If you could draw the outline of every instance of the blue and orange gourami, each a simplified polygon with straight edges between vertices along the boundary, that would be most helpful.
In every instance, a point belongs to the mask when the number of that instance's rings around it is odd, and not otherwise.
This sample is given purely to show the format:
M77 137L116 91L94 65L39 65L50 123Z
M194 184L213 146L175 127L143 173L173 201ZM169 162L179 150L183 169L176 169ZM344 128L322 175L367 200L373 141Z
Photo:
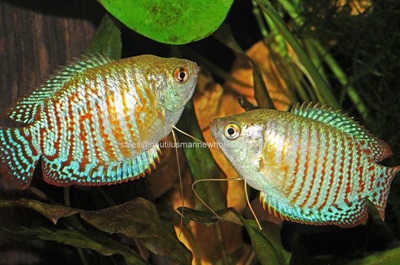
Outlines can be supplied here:
M154 168L160 151L158 143L162 138L169 134L181 115L185 105L192 95L196 84L198 68L195 63L187 60L174 58L162 58L149 55L145 55L118 60L114 60L100 55L85 57L59 71L40 87L24 97L4 112L3 116L22 125L17 127L0 127L0 169L3 176L18 188L23 189L29 186L36 165L41 157L43 173L45 181L56 186L85 185L109 185L123 182L137 178Z
M268 211L283 219L307 224L322 225L332 224L342 227L353 227L367 220L367 200L371 201L379 212L380 217L384 220L386 204L392 179L400 169L400 167L386 167L376 163L393 154L388 145L374 136L351 118L338 112L315 105L297 105L289 112L270 110L255 110L234 116L217 119L210 125L211 132L224 154L242 178L251 186L260 191L260 199Z

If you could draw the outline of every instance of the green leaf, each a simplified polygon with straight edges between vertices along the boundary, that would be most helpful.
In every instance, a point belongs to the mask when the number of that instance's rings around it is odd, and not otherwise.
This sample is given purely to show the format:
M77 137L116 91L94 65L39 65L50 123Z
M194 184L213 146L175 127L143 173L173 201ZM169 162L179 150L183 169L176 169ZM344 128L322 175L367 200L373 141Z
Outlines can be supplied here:
M98 0L105 8L109 12L128 27L141 34L156 41L169 44L183 44L196 41L206 37L214 32L222 24L234 0L193 0L189 1L179 0L172 1L158 0Z
M273 102L268 93L268 91L264 82L261 71L259 67L241 48L234 38L230 28L227 24L222 25L213 35L216 39L231 49L237 56L241 56L247 59L252 66L253 78L254 96L257 102L258 107L263 108L268 108L275 109Z
M246 97L242 96L240 96L238 100L239 104L246 112L251 110L258 109L258 107L253 105Z
M179 207L177 210L180 212L184 211L184 217L194 221L199 222L207 226L210 226L214 224L223 220L238 224L239 225L243 225L242 221L239 216L237 212L232 208L228 208L217 211L216 212L217 216L209 211L200 211L196 210L186 207Z
M355 260L349 263L346 264L348 265L377 265L381 264L390 265L395 265L399 264L400 258L400 249L398 246L398 248L376 253L360 259Z
M210 225L222 220L244 226L250 236L253 248L256 253L259 260L262 264L275 265L282 265L289 264L291 254L285 250L282 246L280 235L280 228L275 224L268 222L262 222L262 229L261 231L254 220L245 219L232 208L224 209L216 212L218 217L211 213L207 212L193 210L185 207L184 212L186 218L202 223L206 225Z
M252 245L254 249L261 264L270 265L281 265L288 264L292 255L282 247L280 235L280 228L276 225L272 223L267 222L263 222L261 231L254 220L247 220L242 218L243 223L251 239Z
M261 71L259 66L251 60L252 67L253 71L254 89L254 96L257 102L258 106L258 107L263 108L275 109L275 107L270 96L269 95L268 91L263 79Z
M312 85L318 98L319 102L330 106L335 108L339 108L339 104L332 93L329 85L326 81L321 75L316 67L312 62L292 32L291 33L286 24L283 20L279 15L270 2L266 0L254 0L260 7L263 12L275 23L276 27L281 33L282 35L291 46L298 57L299 65L303 65L303 71Z
M91 54L100 53L109 56L110 58L119 59L121 58L121 50L122 46L121 39L120 27L120 23L108 15L105 15L99 27L95 33L88 46L84 54Z
M46 240L60 243L79 248L86 248L97 252L105 256L111 256L109 255L119 254L123 256L127 264L132 265L143 265L147 264L143 259L126 246L100 234L90 233L86 233L82 231L74 230L59 230L53 231L46 228L36 228L32 229L26 228L20 228L16 230L11 230L2 228L4 229L0 229L0 235L11 238L34 239Z
M226 208L226 195L225 197L226 190L223 190L220 181L212 181L212 179L224 179L225 175L215 162L209 150L206 146L202 146L197 142L190 138L183 136L180 138L185 138L189 142L193 143L194 148L184 148L184 152L189 165L190 172L194 181L205 180L195 185L194 188L200 198L213 210L218 210ZM186 106L182 116L177 125L178 128L200 140L204 141L201 130L200 130L194 110L193 102L191 99ZM195 205L196 209L207 209L199 200L195 200Z

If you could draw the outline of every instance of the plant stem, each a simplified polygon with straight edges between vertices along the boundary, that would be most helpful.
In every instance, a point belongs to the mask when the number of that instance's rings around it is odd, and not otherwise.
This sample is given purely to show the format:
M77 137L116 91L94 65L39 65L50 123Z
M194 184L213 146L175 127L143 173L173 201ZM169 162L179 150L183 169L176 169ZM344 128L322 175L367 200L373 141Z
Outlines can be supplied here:
M280 17L269 1L263 0L254 0L271 20L273 21L278 29L285 38L286 40L291 46L297 55L299 60L299 63L304 66L303 69L311 84L313 84L314 89L319 101L333 107L338 108L339 104L333 95L328 84L319 73L317 69L311 61L306 53L303 48L292 33L290 32L285 23Z

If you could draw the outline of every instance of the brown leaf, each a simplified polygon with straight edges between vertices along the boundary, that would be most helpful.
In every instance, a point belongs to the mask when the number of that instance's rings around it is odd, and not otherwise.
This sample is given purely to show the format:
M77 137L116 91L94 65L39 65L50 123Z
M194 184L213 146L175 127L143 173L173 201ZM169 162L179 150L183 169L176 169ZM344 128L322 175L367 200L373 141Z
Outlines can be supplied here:
M242 108L238 103L238 97L239 95L234 92L226 92L225 94L221 85L214 82L211 76L207 73L202 72L199 77L198 89L196 91L193 100L196 114L201 131L202 130L205 141L213 146L214 140L211 135L209 128L210 122L216 118L244 112ZM244 210L246 202L245 203L244 196L243 185L241 181L228 181L228 194L227 199L228 207L233 207L240 212ZM228 178L237 178L239 177L236 172L219 149L214 148L210 148L213 158ZM254 98L248 99L254 104Z
M362 14L366 11L372 12L372 9L373 5L371 0L355 0L357 1L351 0L338 0L340 1L336 1L336 6L337 4L338 10L336 11L340 12L345 5L349 5L350 9L350 14L355 16L358 15Z
M63 217L67 217L75 214L79 212L78 210L72 208L66 207L59 205L55 205L43 203L35 200L25 199L27 198L23 198L16 200L0 200L0 208L7 207L25 207L30 208L38 212L47 218L52 222L56 224L59 219Z
M180 170L178 167L175 148L173 148L174 144L174 140L171 133L170 135L164 138L160 143L160 148L162 152L162 155L160 155L160 163L156 165L156 169L152 170L151 174L146 175L146 186L153 198L158 198L165 194L172 189L173 189L176 184L179 183L179 177L178 170L183 171L185 161L183 152L181 148L178 148L178 158L180 162Z
M193 98L195 110L199 125L203 133L204 138L207 143L215 143L209 130L209 125L211 121L218 117L228 116L244 112L238 101L238 96L244 96L251 104L257 105L254 96L254 90L251 86L253 82L252 68L247 59L243 56L239 56L233 67L232 74L235 78L245 83L248 83L250 87L242 86L232 82L226 82L224 88L219 84L214 81L209 73L202 71L199 76L199 80L197 89ZM271 60L269 52L266 46L262 41L254 45L247 53L252 60L259 65L264 81L276 108L282 110L287 110L292 103L286 84L279 75L278 71ZM202 261L206 264L212 264L212 261L218 260L218 241L212 228L207 228L198 224L192 223L191 226L197 240L200 244L199 248L201 253ZM242 181L228 181L228 186L227 201L228 207L233 207L239 212L243 212L246 207L246 200ZM227 253L233 252L240 247L241 237L241 228L232 224L221 223L224 239L224 246L228 249ZM226 159L219 149L211 148L211 152L215 160L227 177L229 179L234 179L239 177L237 173ZM257 215L260 215L262 219L272 220L277 223L281 222L261 209L257 211ZM194 249L188 238L186 244L189 248Z
M270 96L277 110L288 110L289 106L293 104L293 100L291 96L286 83L282 78L274 61L274 57L268 48L267 44L263 41L259 41L250 48L246 53L260 68L263 78ZM232 68L232 76L236 79L251 86L253 82L252 68L249 62L243 57L238 57ZM227 81L223 86L249 98L254 98L254 89L242 86L231 81Z
M183 264L189 264L192 258L190 252L177 238L171 225L161 220L154 205L150 202L140 197L123 204L96 211L88 211L57 205L48 204L34 200L24 198L17 200L0 200L0 208L7 207L27 207L39 212L50 220L55 224L62 217L67 217L77 213L88 223L102 231L111 234L123 234L128 237L136 239L144 246L153 253L159 255L168 257L173 261Z
M191 254L176 237L172 226L161 220L154 205L151 202L139 197L123 204L101 210L93 211L80 211L81 217L87 222L94 226L98 229L111 234L120 233L125 235L130 238L135 238L149 250L153 253L168 257L183 264L189 264L191 261Z

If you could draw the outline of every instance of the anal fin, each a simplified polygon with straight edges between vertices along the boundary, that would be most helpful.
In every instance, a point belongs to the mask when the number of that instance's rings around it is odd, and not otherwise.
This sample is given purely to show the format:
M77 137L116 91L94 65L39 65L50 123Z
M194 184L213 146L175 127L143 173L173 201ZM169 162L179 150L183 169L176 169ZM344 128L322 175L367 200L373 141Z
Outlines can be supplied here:
M275 216L284 220L291 221L304 224L320 226L321 225L335 225L344 228L354 227L364 222L368 216L366 199L346 205L332 205L323 209L319 210L315 208L301 208L297 206L286 203L261 192L260 197L262 203L265 209L271 214L275 215Z
M44 157L42 165L43 167L44 180L50 184L57 186L70 186L75 184L85 186L98 186L118 184L139 178L144 176L146 172L150 173L151 169L155 168L155 164L159 162L159 154L160 150L157 144L149 149L132 158L122 161L116 161L98 164L94 163L81 164L75 161L60 162L56 160L51 161Z

